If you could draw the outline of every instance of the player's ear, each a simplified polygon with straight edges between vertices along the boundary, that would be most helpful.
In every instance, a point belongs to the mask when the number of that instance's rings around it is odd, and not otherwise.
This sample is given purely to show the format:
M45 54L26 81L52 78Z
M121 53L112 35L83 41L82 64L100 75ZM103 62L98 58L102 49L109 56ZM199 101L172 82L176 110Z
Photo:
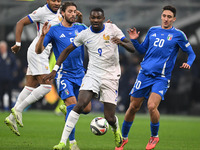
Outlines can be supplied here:
M176 20L176 17L174 17L173 22L177 21Z

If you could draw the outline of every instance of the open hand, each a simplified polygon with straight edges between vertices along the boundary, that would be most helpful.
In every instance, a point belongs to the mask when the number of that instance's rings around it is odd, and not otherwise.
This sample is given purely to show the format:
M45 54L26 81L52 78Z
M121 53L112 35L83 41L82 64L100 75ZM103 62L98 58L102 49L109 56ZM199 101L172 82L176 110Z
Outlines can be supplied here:
M186 64L188 63L183 63L181 67L180 65L180 68L189 69L190 69L190 65Z
M48 25L48 22L45 22L43 27L42 30L42 35L44 36L49 32L51 25Z
M43 81L47 81L46 80L50 81L55 78L56 72L54 69L50 74L46 75L43 79Z
M127 33L128 32L130 39L137 39L139 37L140 31L137 32L136 28L134 27L131 29L132 28L128 29Z

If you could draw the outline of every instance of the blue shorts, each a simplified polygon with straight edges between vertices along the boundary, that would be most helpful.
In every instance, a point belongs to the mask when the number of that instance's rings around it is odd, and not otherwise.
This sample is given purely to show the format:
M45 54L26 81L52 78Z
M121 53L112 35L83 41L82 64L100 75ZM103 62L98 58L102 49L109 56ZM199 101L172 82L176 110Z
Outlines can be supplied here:
M151 92L153 92L159 94L161 96L162 100L164 100L164 96L167 91L169 87L170 80L164 77L158 77L148 76L142 73L139 73L135 83L134 86L129 94L130 95L133 97L139 98L144 97L147 99L148 99Z
M77 100L78 98L79 90L82 80L82 78L78 79L75 79L71 80L64 78L59 79L61 80L56 79L55 81L56 81L57 90L58 94L62 100L64 100L70 97L75 96Z

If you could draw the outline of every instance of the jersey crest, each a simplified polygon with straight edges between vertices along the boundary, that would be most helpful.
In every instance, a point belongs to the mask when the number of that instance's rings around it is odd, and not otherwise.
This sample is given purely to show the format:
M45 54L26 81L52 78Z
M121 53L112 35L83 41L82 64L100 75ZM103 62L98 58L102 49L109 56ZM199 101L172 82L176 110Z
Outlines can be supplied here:
M103 38L105 41L105 43L109 43L110 37L108 34L107 37L104 33Z
M63 19L61 16L58 16L59 21L61 22Z
M168 34L167 40L170 41L172 40L173 35L172 34Z

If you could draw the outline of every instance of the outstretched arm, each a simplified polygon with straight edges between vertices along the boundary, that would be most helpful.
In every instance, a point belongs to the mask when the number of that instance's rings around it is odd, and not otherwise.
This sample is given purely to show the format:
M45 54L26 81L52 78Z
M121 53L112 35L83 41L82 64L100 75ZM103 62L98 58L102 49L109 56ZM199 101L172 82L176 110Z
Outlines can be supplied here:
M43 46L43 42L46 34L49 32L51 25L48 25L48 21L47 23L46 21L42 29L42 34L41 34L39 39L37 43L35 48L35 52L38 54L42 53L42 51L43 51L45 47Z
M135 48L140 54L144 54L147 50L148 41L148 37L147 39L146 37L142 44L139 43L137 39L139 37L140 31L137 31L135 27L134 26L131 30L131 28L127 31L131 40L131 41L133 44Z
M31 21L30 20L27 16L23 18L17 22L16 27L16 31L15 36L16 40L16 44L11 47L12 52L15 53L16 53L20 50L21 46L21 37L24 26L29 25L27 24L31 24Z
M122 39L124 40L122 41L118 38L116 37L114 37L110 40L112 40L112 42L120 45L127 49L129 52L134 53L135 52L135 48L132 43L131 41L130 41L126 38Z
M57 60L56 64L53 69L52 72L45 77L44 78L43 80L46 81L47 80L51 80L55 78L56 73L58 70L60 66L67 57L76 47L72 44L71 44L65 49L64 49Z

